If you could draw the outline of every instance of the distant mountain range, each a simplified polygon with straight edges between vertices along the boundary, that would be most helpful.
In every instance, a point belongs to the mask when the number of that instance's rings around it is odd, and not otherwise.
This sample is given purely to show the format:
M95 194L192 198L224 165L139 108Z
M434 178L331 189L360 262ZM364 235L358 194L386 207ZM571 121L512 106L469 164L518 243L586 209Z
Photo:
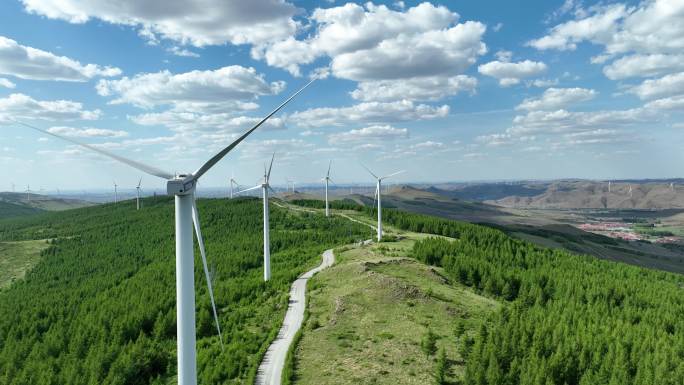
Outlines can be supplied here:
M557 181L540 184L521 186L517 187L522 193L509 189L510 194L506 196L495 196L482 200L486 203L511 208L558 209L663 209L684 208L684 187L681 180L671 182L665 181L621 181L610 182L580 181Z

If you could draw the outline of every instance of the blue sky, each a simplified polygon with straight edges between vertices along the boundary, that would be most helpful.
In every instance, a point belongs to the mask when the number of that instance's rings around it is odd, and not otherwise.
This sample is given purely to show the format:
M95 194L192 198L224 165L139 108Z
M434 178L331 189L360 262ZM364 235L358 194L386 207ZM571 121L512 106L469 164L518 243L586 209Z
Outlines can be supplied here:
M331 159L337 183L371 182L359 162L382 174L405 168L407 172L396 180L422 182L505 179L680 177L684 124L684 0L657 0L637 2L527 1L524 7L505 1L451 2L384 2L366 3L253 0L249 2L199 1L12 0L0 3L0 167L5 175L0 190L29 184L50 189L102 188L114 181L134 187L141 173L66 143L13 124L12 120L23 121L170 171L191 172L313 76L322 78L203 178L204 186L225 186L232 172L244 185L254 183L270 153L277 152L272 181L279 185L289 178L305 183L319 180ZM164 182L145 177L145 183L160 188Z

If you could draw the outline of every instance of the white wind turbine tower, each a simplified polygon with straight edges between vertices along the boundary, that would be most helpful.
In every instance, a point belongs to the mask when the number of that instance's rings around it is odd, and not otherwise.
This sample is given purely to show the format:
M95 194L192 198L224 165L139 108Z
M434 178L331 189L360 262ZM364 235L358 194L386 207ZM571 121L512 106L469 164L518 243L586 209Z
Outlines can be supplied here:
M136 187L136 209L139 210L140 210L140 193L142 177L141 177L137 186Z
M329 217L329 203L328 194L329 182L332 182L332 179L330 177L330 173L331 165L332 161L330 161L328 170L326 176L322 179L325 183L325 213L326 217Z
M270 258L270 232L269 211L268 190L273 191L269 184L270 176L275 153L272 157L268 170L264 164L264 178L262 183L250 188L239 191L237 194L261 188L262 189L263 203L263 240L264 272L264 281L268 281L271 277Z
M290 186L291 184L292 192L293 193L295 193L295 181L288 178L286 179L287 187L287 191L289 192Z
M377 181L375 192L377 199L377 212L378 216L377 231L377 239L379 243L382 238L383 233L382 226L382 216L381 197L382 189L381 191L382 184L382 180L386 179L399 174L405 172L405 170L403 170L381 177L376 176L372 171L367 168L368 167L363 166Z
M117 185L115 181L113 181L114 189L114 202L115 204L119 201L118 200Z
M231 172L231 177L229 181L230 185L230 199L232 199L234 195L234 186L239 188L239 184L234 178L233 172L232 174Z
M632 186L630 184L629 187L629 193L631 199L633 196Z
M193 231L193 223L199 244L205 275L209 278L205 252L194 195L195 185L200 178L236 146L313 82L315 78L282 103L254 126L210 159L193 173L176 175L142 163L120 156L99 148L20 122L14 122L38 131L44 134L53 136L84 147L114 159L153 176L159 177L167 180L167 193L175 196L176 277L177 303L177 357L178 361L177 376L179 385L197 385L195 313ZM221 341L220 328L213 296L211 281L207 279L214 317Z
M27 192L27 199L29 203L30 201L30 185L27 185L26 194Z

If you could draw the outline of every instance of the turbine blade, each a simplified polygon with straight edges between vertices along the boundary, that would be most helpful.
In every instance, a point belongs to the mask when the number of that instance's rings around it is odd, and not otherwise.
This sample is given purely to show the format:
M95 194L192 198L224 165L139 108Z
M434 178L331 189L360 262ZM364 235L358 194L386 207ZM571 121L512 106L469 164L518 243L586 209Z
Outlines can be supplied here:
M137 188L140 188L142 179L142 177L141 177L137 186Z
M239 194L245 192L257 189L263 187L260 185L259 185L246 189L236 192L235 194Z
M192 174L195 178L199 178L211 168L219 161L236 146L260 126L281 109L294 98L316 80L315 77L286 100L249 130L233 142L210 159L196 171Z
M91 145L60 135L48 131L29 124L10 119L12 121L18 124L57 138L70 142L106 156L130 166L148 174L168 180L174 178L174 175L165 171L159 169L155 167L144 164L140 162L123 157Z
M270 175L274 159L275 154L274 152L269 166L266 180L268 184L269 178L270 180Z
M329 161L329 166L326 176L329 177L331 166L332 160Z
M383 178L378 178L382 180L388 178L405 172L405 170L402 170L388 175L386 176L381 177Z
M363 168L364 167L374 178L378 179L378 177L369 169L365 166L366 165L361 164Z
M275 190L272 189L270 185L267 185L268 189L275 195L277 194Z
M204 272L206 277L212 308L215 321L221 345L223 351L223 343L219 320L218 319L216 308L211 280L207 264L206 254L203 239L200 228L198 211L196 205L195 200L193 196L192 205L192 217L196 235L198 242L201 254Z

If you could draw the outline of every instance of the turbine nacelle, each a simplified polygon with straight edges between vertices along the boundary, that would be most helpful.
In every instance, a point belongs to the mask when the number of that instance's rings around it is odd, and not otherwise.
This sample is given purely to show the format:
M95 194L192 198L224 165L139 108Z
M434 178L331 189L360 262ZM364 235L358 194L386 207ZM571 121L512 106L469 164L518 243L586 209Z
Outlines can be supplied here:
M167 181L167 195L185 195L190 194L195 191L196 183L196 178L192 175L179 175L172 179Z

